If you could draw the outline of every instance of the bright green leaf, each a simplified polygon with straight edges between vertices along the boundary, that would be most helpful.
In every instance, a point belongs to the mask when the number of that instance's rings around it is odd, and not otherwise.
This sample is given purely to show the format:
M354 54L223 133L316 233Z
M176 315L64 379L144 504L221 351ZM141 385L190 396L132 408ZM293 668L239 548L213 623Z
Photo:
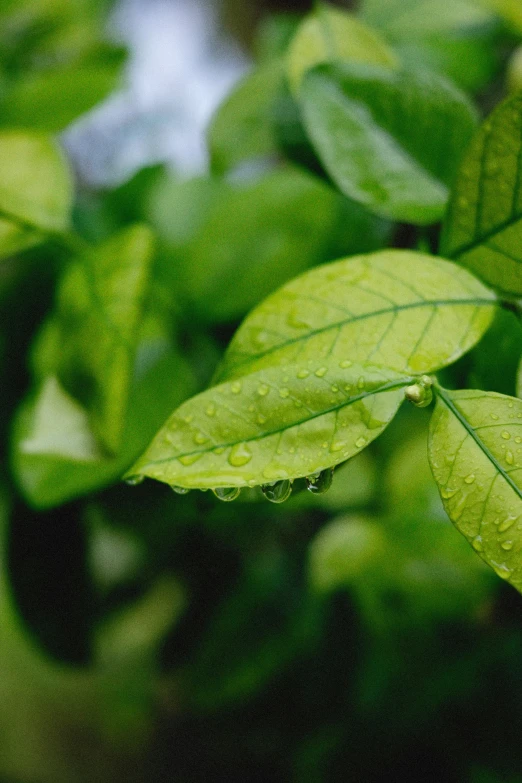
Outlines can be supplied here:
M475 129L476 119L474 110L464 95L450 83L433 74L401 72L353 63L318 67L304 77L299 97L306 129L322 162L332 179L345 194L381 215L405 222L428 224L441 219L448 197L448 187L454 176L454 170Z
M495 296L466 271L442 259L409 251L387 250L378 253L344 259L315 269L285 285L256 308L245 320L234 337L217 374L217 380L234 377L276 364L328 360L366 362L391 368L395 371L418 374L432 372L454 361L471 348L488 328L495 312Z
M287 61L287 74L291 89L297 93L304 75L308 70L321 63L346 60L373 64L391 68L397 67L398 63L397 58L378 33L350 14L321 3L301 24L289 47Z
M213 171L217 174L222 174L244 160L277 154L277 146L274 128L274 106L283 81L283 65L279 59L258 68L246 76L228 96L215 115L209 128L207 137Z
M402 0L362 0L361 15L366 22L387 33L394 40L437 33L443 36L458 32L470 34L492 23L492 14L486 8L482 8L475 0L416 0L406 3ZM491 3L503 0L485 0Z
M478 0L485 8L490 9L496 13L518 34L522 34L522 7L519 0Z
M445 221L442 242L443 254L470 268L488 283L504 291L518 295L522 294L522 181L520 174L522 163L522 96L519 92L500 104L480 128L464 158L454 187Z
M395 414L404 397L404 388L410 381L402 374L366 365L359 365L316 357L315 361L266 369L210 389L184 403L168 420L145 453L129 471L129 475L148 476L175 486L190 488L237 487L261 485L306 476L344 461L360 451L380 434Z
M41 133L9 130L0 131L0 217L6 218L10 224L15 224L15 229L6 224L4 219L0 227L0 236L5 235L10 243L17 244L15 230L20 232L18 236L22 247L28 244L28 234L35 240L39 232L52 233L64 232L68 229L72 202L72 184L70 172L65 159L55 142L49 137Z
M464 390L451 392L439 389L435 411L430 426L429 449L430 464L448 515L458 529L467 539L476 551L496 572L501 578L508 580L522 592L522 400L490 392Z
M97 65L74 65L59 69L37 73L28 73L14 83L1 103L1 125L21 126L48 132L59 132L68 126L72 121L92 108L104 98L115 88L121 69L121 63L111 61Z
M67 269L58 291L57 316L60 333L60 359L58 375L65 389L80 401L89 412L91 424L97 436L112 453L118 451L123 431L131 374L148 283L153 247L153 237L149 228L143 225L135 225L115 236L102 245L86 253Z

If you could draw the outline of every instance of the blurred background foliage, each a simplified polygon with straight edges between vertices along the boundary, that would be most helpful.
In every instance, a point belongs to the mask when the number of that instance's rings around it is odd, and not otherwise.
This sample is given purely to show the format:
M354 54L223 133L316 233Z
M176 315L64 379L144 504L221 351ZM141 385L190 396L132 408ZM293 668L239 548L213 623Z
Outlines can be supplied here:
M0 134L5 147L0 201L0 323L2 456L0 491L0 779L8 783L87 783L101 781L382 781L500 783L522 781L522 598L484 566L446 519L426 460L426 415L404 409L380 441L337 470L329 493L315 497L298 484L285 506L268 505L259 492L246 491L235 504L219 503L209 492L178 496L152 481L130 489L118 480L178 403L207 385L229 339L245 313L279 285L315 264L388 246L430 248L433 233L379 219L332 188L304 134L295 102L283 78L283 54L310 2L224 0L220 3L130 2L116 9L106 0L4 0L0 7ZM522 32L519 3L499 0L361 0L357 10L409 66L436 69L474 95L483 113L522 81L518 45ZM179 163L180 152L158 144L158 136L179 133L183 89L144 102L135 81L140 69L132 36L116 32L127 7L147 24L155 13L180 12L178 38L191 34L191 13L199 16L204 41L217 40L200 80L212 83L214 56L226 73L221 86L247 71L208 126L208 165ZM513 315L505 312L479 347L447 371L445 382L513 393L522 335ZM74 171L73 235L56 233L73 197L66 173L42 142L22 150L7 128L56 133ZM32 198L53 200L53 214L35 215L21 202L13 225L10 203L22 182ZM86 117L118 87L121 92ZM123 164L114 150L127 150Z

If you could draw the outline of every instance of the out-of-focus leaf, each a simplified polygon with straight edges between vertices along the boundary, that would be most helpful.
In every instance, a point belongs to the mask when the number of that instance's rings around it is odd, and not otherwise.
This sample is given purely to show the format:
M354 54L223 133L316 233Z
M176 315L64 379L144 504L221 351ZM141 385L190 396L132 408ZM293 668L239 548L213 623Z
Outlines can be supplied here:
M244 160L277 155L277 144L274 131L274 106L283 82L283 64L279 59L257 68L244 78L228 96L216 113L209 128L207 136L212 169L217 174L222 174Z
M393 68L399 64L396 56L379 34L351 14L321 3L301 24L289 47L287 59L287 75L291 89L297 93L304 75L308 70L321 63L346 60L373 64Z
M363 19L369 24L383 30L395 39L434 33L446 35L459 31L468 33L476 31L492 22L492 13L474 0L414 0L407 5L401 0L362 0L360 11ZM486 0L484 6L489 2L495 2L495 0Z
M441 248L443 254L470 268L489 284L509 293L522 295L522 179L519 175L522 146L522 95L515 94L499 105L478 131L462 162L452 193L444 225Z
M471 348L489 327L496 309L494 294L465 271L442 259L410 251L387 250L378 253L344 259L311 271L284 286L256 308L245 320L234 337L216 374L216 380L235 377L277 364L293 362L344 361L368 362L408 373L429 373L454 361Z
M476 127L476 114L465 95L449 82L433 74L397 71L355 63L320 66L305 76L299 95L305 126L317 152L329 175L343 192L381 215L405 222L428 224L441 219L448 197L448 187L454 177L454 171Z
M515 395L515 381L521 352L522 340L522 324L515 314L499 307L494 321L491 327L469 356L468 384L474 388L494 391L513 396Z
M519 46L512 54L507 67L506 80L507 88L509 91L514 93L522 90L522 46Z
M498 14L515 33L522 34L522 8L518 0L479 0L480 4Z
M289 44L297 29L301 21L300 17L296 14L277 12L279 13L270 14L262 18L257 28L254 49L257 62L263 64L281 57L285 54Z
M63 130L74 120L97 104L116 87L122 64L115 61L93 65L80 64L38 73L28 73L16 81L0 104L2 125L20 126L54 133Z
M13 434L11 461L17 482L24 496L31 505L38 508L52 507L105 486L117 480L142 451L173 409L194 390L194 381L187 363L172 350L165 338L159 333L142 339L139 345L121 449L115 458L99 457L96 462L91 461L97 444L88 424L87 413L51 380L44 381L36 395L24 403L18 413ZM75 454L71 454L70 440L79 444ZM40 369L51 369L49 360ZM50 432L47 420L52 424Z
M172 485L187 488L210 488L256 486L310 475L344 461L359 452L380 434L394 416L404 397L404 387L412 381L403 375L366 365L343 366L338 359L317 358L313 362L269 368L210 389L184 403L169 419L146 451L129 471L128 476L148 476Z
M153 251L153 235L146 225L135 225L115 236L103 244L87 252L67 269L58 291L56 316L60 331L60 355L58 375L64 387L80 401L88 411L91 424L95 433L108 450L117 453L123 433L129 389L140 324L145 304Z
M509 581L517 590L522 591L522 570L521 563L522 537L521 533L522 503L522 400L494 393L463 390L454 392L438 389L436 406L430 427L429 450L430 464L446 510L451 520L486 563L491 566L500 577Z
M34 132L3 130L0 134L0 235L5 237L11 253L17 242L17 235L22 248L41 239L41 233L60 233L68 230L73 194L71 176L65 159L55 142L45 134Z

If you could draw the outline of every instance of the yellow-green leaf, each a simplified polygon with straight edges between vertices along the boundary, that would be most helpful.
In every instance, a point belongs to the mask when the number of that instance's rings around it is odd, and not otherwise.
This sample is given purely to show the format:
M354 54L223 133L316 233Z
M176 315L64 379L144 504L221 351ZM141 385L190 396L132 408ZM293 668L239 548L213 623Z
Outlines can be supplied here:
M304 74L319 63L346 60L369 63L392 68L397 67L398 63L397 57L379 34L351 14L326 5L320 4L314 12L307 16L298 29L289 47L287 62L287 75L291 89L297 93Z
M146 476L183 488L210 488L254 486L311 475L344 461L360 451L382 432L394 415L404 397L404 387L412 380L402 374L368 365L358 365L327 358L313 361L263 370L210 389L185 402L167 421L145 453L129 471L129 476Z
M468 267L488 283L505 292L522 295L522 94L517 93L498 106L479 130L464 158L453 189L443 231L442 253Z
M276 364L328 360L366 362L407 373L425 373L432 372L456 360L477 342L490 325L495 309L495 296L468 272L445 260L424 254L408 251L388 250L372 254L352 257L319 267L289 282L259 305L245 320L234 337L216 376L217 380L234 377Z
M467 539L476 551L502 578L510 581L513 586L522 592L522 401L505 395L469 390L451 392L438 389L436 406L430 425L429 448L430 464L448 515L457 528Z
M63 232L68 229L73 195L71 175L65 158L54 141L48 136L42 133L10 130L0 131L0 216L20 226L21 230L51 233Z

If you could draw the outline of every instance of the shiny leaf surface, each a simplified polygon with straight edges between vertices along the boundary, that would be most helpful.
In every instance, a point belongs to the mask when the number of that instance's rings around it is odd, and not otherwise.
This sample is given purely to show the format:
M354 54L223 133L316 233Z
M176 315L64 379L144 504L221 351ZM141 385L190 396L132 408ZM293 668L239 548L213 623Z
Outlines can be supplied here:
M331 178L344 193L381 215L405 222L420 224L433 223L441 218L449 195L448 187L454 176L454 170L476 127L475 111L464 95L449 82L432 74L392 70L355 63L319 66L305 76L299 95L305 126L318 155Z
M480 128L464 158L454 186L443 230L442 247L443 254L470 268L488 283L504 291L519 295L522 293L522 95L518 93L500 104Z
M522 592L522 400L499 394L466 390L451 392L439 389L434 414L430 425L429 448L430 464L448 515L455 525L477 552L502 578L510 581L513 586Z
M409 251L388 250L373 254L353 257L319 267L288 283L257 307L245 320L234 337L216 376L216 381L236 376L276 364L327 360L366 362L391 368L396 371L416 374L432 372L454 361L474 345L490 325L495 309L495 296L464 269L439 258Z
M367 365L342 366L334 359L323 363L319 360L264 370L210 389L186 402L171 416L145 453L129 471L128 476L145 475L175 486L191 488L204 488L254 486L310 475L344 461L360 451L382 432L396 412L404 397L403 388L409 382L407 376Z

